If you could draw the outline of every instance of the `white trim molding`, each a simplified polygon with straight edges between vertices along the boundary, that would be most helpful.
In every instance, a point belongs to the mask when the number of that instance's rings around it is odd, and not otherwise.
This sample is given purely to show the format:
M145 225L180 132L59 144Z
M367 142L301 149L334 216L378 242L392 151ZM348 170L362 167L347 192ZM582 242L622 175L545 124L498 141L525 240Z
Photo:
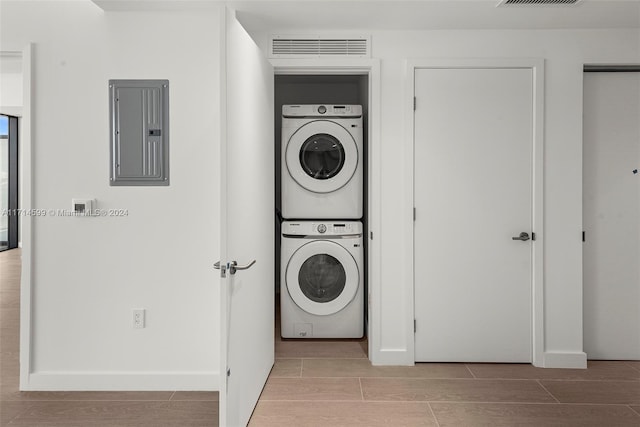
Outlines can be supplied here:
M544 364L540 367L549 368L562 368L585 369L587 368L587 355L583 352L546 352L544 355Z
M368 75L369 94L368 99L369 104L368 119L368 156L367 160L368 180L368 228L365 232L368 240L367 278L368 284L368 315L367 332L369 348L369 359L376 365L391 365L406 364L396 358L385 355L381 345L381 331L382 327L381 318L381 267L382 263L381 254L380 226L381 222L381 133L381 68L379 59L351 58L316 58L294 59L279 59L271 58L270 61L274 67L275 75L331 74L336 75Z
M31 347L32 327L32 297L33 285L32 280L33 262L33 221L31 216L23 216L20 220L19 230L21 253L20 312L20 348L19 352L20 368L20 390L27 390L29 382L29 377L32 367ZM29 211L33 206L32 194L33 172L32 164L33 102L32 84L33 76L33 45L29 44L21 48L23 85L23 102L20 121L19 148L19 208Z
M22 390L55 391L183 391L217 391L219 387L219 372L204 371L200 372L85 372L81 371L57 372L50 372L45 371L34 373L30 375L27 387L20 386Z
M23 113L23 108L20 106L4 106L0 105L0 114L12 116L17 117L22 117Z
M414 110L413 99L415 91L415 70L423 68L524 68L533 70L533 121L533 137L532 194L533 198L532 229L536 236L532 252L532 362L534 366L546 367L546 356L544 350L544 246L545 242L544 225L544 76L545 61L541 58L436 58L432 59L410 59L406 61L405 80L405 173L404 178L405 186L405 203L401 220L404 225L404 235L406 259L405 269L408 275L405 305L410 308L405 315L405 327L413 333L415 272L414 271L414 224L413 217L414 195ZM415 362L415 336L410 349ZM561 362L562 358L552 359L555 362Z

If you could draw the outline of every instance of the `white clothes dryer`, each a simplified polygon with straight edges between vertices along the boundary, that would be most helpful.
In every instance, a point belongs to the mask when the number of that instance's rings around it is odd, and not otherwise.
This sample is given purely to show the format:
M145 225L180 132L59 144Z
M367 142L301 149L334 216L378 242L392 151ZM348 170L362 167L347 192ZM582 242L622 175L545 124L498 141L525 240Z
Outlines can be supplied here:
M363 129L362 106L358 105L283 105L281 182L282 198L282 216L287 219L361 219L363 210Z
M363 271L364 259L362 226L360 222L285 221L282 225L281 287L280 291L281 307L281 337L286 338L361 338L364 334L364 286Z

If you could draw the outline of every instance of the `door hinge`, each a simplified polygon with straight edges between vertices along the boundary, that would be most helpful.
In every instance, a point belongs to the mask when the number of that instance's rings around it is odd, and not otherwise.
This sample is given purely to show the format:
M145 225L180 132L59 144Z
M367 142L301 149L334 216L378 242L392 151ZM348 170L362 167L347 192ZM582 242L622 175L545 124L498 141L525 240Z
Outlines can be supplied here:
M371 230L370 235L370 239L373 240L373 233Z
M413 322L414 329L414 333L418 332L417 331L417 322L415 318Z
M231 371L229 367L227 370L227 377L230 377L231 373Z
M586 231L582 231L582 242L586 242Z
M532 232L531 235L531 240L534 241L536 240L536 236L535 232Z
M417 99L414 95L413 100L413 110L416 111Z
M417 208L413 207L413 220L416 221L416 209Z

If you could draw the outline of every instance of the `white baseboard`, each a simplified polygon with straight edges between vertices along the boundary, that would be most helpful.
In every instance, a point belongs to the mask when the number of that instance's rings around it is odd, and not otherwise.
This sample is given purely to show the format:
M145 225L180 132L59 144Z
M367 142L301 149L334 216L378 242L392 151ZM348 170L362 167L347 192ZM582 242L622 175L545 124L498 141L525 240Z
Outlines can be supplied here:
M587 358L586 353L582 352L545 352L544 357L544 368L564 368L583 369L587 368Z
M374 366L410 366L414 365L414 354L405 349L381 349L373 353L370 358L371 361Z
M21 391L219 391L219 372L204 372L37 372L29 375L28 384L20 384Z

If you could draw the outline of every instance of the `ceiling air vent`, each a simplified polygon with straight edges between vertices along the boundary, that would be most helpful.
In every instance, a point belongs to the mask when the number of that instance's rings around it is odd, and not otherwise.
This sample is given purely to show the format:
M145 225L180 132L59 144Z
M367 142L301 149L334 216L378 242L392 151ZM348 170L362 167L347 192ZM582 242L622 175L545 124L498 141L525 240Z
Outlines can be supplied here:
M583 0L501 0L497 6L570 6L575 5L581 2Z
M270 56L274 58L327 57L327 56L338 57L370 57L370 39L367 37L324 37L272 36L270 39Z

